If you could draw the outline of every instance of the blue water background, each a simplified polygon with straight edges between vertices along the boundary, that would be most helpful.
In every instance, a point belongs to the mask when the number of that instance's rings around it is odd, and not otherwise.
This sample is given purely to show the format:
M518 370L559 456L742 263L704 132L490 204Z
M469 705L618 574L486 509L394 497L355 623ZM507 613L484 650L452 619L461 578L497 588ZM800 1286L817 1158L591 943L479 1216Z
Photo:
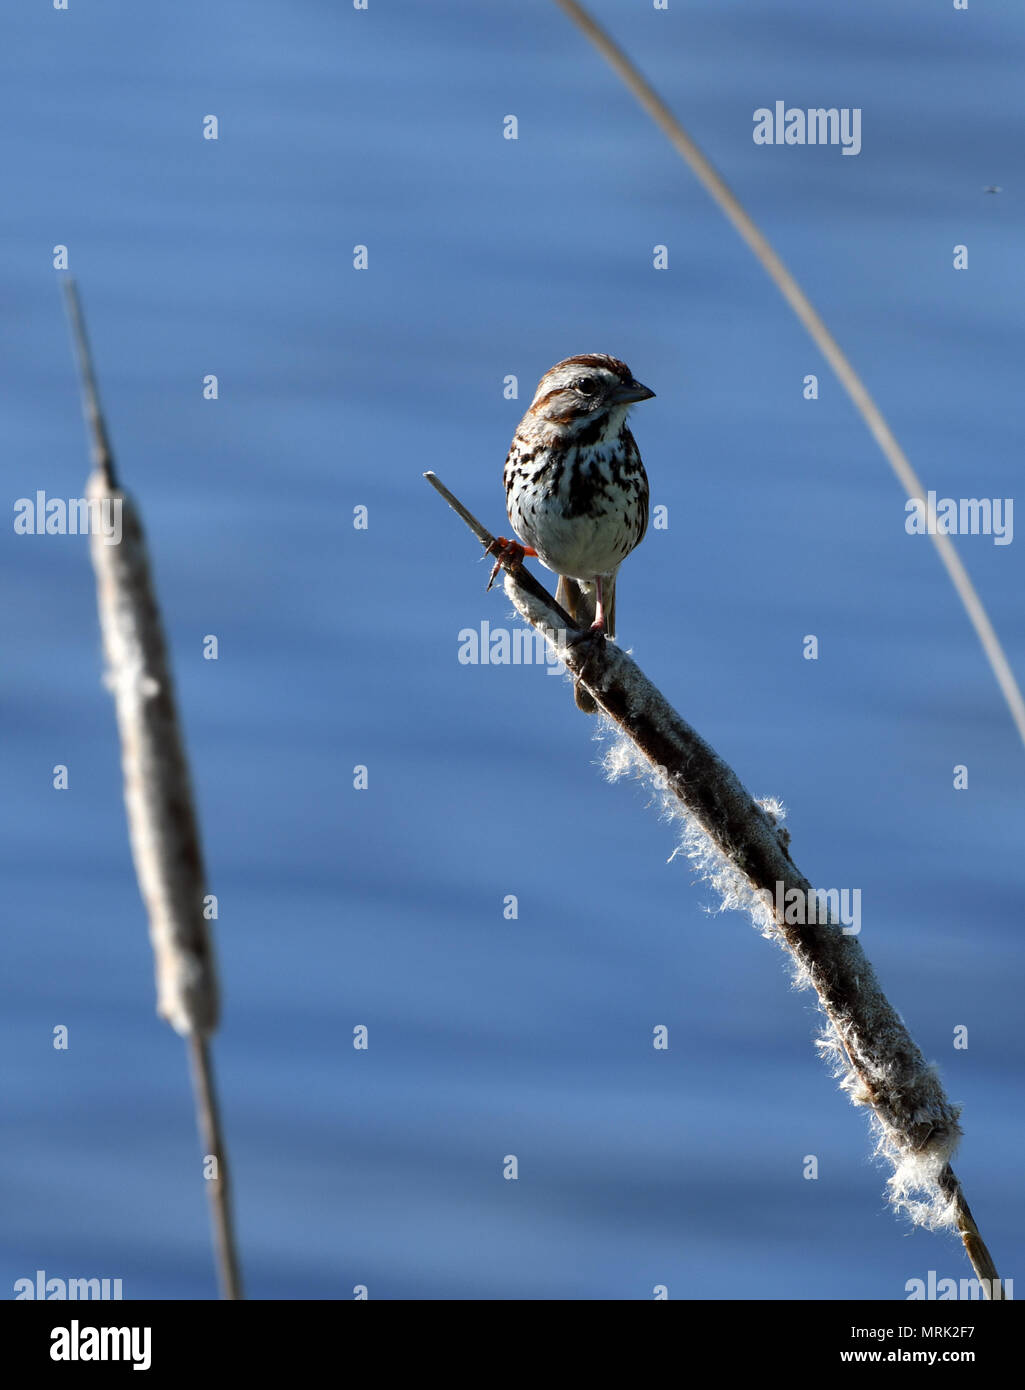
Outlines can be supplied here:
M782 957L737 914L721 915L636 782L603 783L593 728L544 668L460 665L460 629L514 625L504 594L486 594L475 542L419 478L431 467L495 530L503 525L500 467L538 375L570 352L613 351L658 393L633 416L656 502L669 512L620 575L620 640L754 793L784 799L797 862L816 884L862 890L862 940L890 996L965 1112L959 1173L1002 1270L1023 1274L1022 745L931 542L905 534L903 494L854 410L770 282L664 139L554 4L316 3L181 3L17 7L7 14L3 64L5 495L79 496L88 460L52 247L65 244L82 292L119 466L143 509L173 654L209 862L226 1010L215 1044L249 1293L272 1298L523 1298L707 1298L903 1298L906 1279L969 1272L955 1240L912 1230L887 1210L866 1127L815 1056L813 1001L792 989ZM594 6L748 206L857 365L926 483L941 496L1014 497L1023 469L1021 11L1017 6L799 0L767 5L599 2ZM152 959L126 841L113 710L103 684L93 582L81 537L18 537L0 527L6 768L0 827L4 887L0 1296L24 1275L122 1277L126 1297L207 1298L216 1292L182 1042L153 1015ZM1023 681L1023 544L967 536L957 544ZM775 102L863 109L863 151L755 146L751 113Z

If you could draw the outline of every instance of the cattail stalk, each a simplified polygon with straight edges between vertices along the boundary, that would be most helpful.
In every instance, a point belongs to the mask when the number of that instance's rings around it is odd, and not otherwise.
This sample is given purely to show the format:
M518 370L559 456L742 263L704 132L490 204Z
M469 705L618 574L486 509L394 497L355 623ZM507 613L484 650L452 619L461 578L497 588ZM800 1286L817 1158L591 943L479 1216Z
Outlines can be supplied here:
M125 803L131 848L154 954L158 1012L188 1043L222 1296L228 1299L242 1298L241 1277L232 1224L227 1153L221 1124L208 1041L219 1021L219 994L214 952L206 918L207 888L190 776L177 711L170 663L138 509L118 484L75 285L69 278L66 283L68 309L81 373L84 410L91 437L94 468L86 487L90 510L90 552L95 575L108 685L114 697L120 740Z
M791 858L789 833L780 824L776 808L755 802L732 770L665 699L628 655L615 645L578 631L552 597L525 568L503 559L506 592L523 619L542 632L558 659L583 683L625 739L609 760L616 774L629 762L649 773L685 825L685 848L730 906L747 908L760 929L788 953L798 982L814 989L828 1025L820 1046L832 1055L850 1100L871 1110L879 1153L892 1163L889 1198L920 1225L956 1228L987 1297L1002 1298L1002 1285L949 1161L961 1135L957 1110L885 995L857 936L845 933L841 922L814 918L801 925L786 921L785 903L819 903L815 890ZM467 523L486 549L493 537L430 472L425 477Z

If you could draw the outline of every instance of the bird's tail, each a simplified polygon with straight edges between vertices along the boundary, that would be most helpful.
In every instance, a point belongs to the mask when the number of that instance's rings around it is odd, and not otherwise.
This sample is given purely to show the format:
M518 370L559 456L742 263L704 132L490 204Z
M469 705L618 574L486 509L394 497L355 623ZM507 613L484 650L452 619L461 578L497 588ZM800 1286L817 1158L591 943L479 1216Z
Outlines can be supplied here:
M576 627L585 630L591 627L595 619L597 594L594 584L582 584L574 579L560 576L556 593L556 601L573 620ZM606 635L611 639L615 637L616 585L616 575L603 580L603 598ZM590 693L577 681L574 685L574 696L577 707L582 711L591 714L597 713L597 705Z

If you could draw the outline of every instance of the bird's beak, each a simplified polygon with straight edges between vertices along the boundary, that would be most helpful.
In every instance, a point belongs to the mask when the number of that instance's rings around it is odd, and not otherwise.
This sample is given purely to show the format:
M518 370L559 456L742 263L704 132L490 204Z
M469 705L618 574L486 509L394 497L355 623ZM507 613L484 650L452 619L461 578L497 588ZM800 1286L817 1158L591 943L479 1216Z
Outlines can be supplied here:
M634 380L628 384L616 388L611 397L613 404L630 404L653 398L655 394L651 389Z

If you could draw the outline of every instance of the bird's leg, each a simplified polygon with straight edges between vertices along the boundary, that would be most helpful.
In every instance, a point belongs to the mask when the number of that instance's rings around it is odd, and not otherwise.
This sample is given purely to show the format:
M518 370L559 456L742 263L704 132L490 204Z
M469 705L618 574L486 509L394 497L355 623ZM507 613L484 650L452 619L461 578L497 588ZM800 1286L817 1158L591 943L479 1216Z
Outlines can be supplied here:
M575 645L600 638L605 638L606 618L603 600L603 586L601 577L596 577L595 582L596 597L595 610L595 618L591 625L573 638L568 639L568 645Z
M524 557L537 557L537 551L532 547L523 546L519 542L502 537L495 537L484 553L496 555L496 562L491 572L486 591L490 590L499 571L504 565L519 569Z
M596 591L596 603L595 618L591 630L604 632L605 628L605 615L603 603L603 586L601 577L596 577L595 581Z

